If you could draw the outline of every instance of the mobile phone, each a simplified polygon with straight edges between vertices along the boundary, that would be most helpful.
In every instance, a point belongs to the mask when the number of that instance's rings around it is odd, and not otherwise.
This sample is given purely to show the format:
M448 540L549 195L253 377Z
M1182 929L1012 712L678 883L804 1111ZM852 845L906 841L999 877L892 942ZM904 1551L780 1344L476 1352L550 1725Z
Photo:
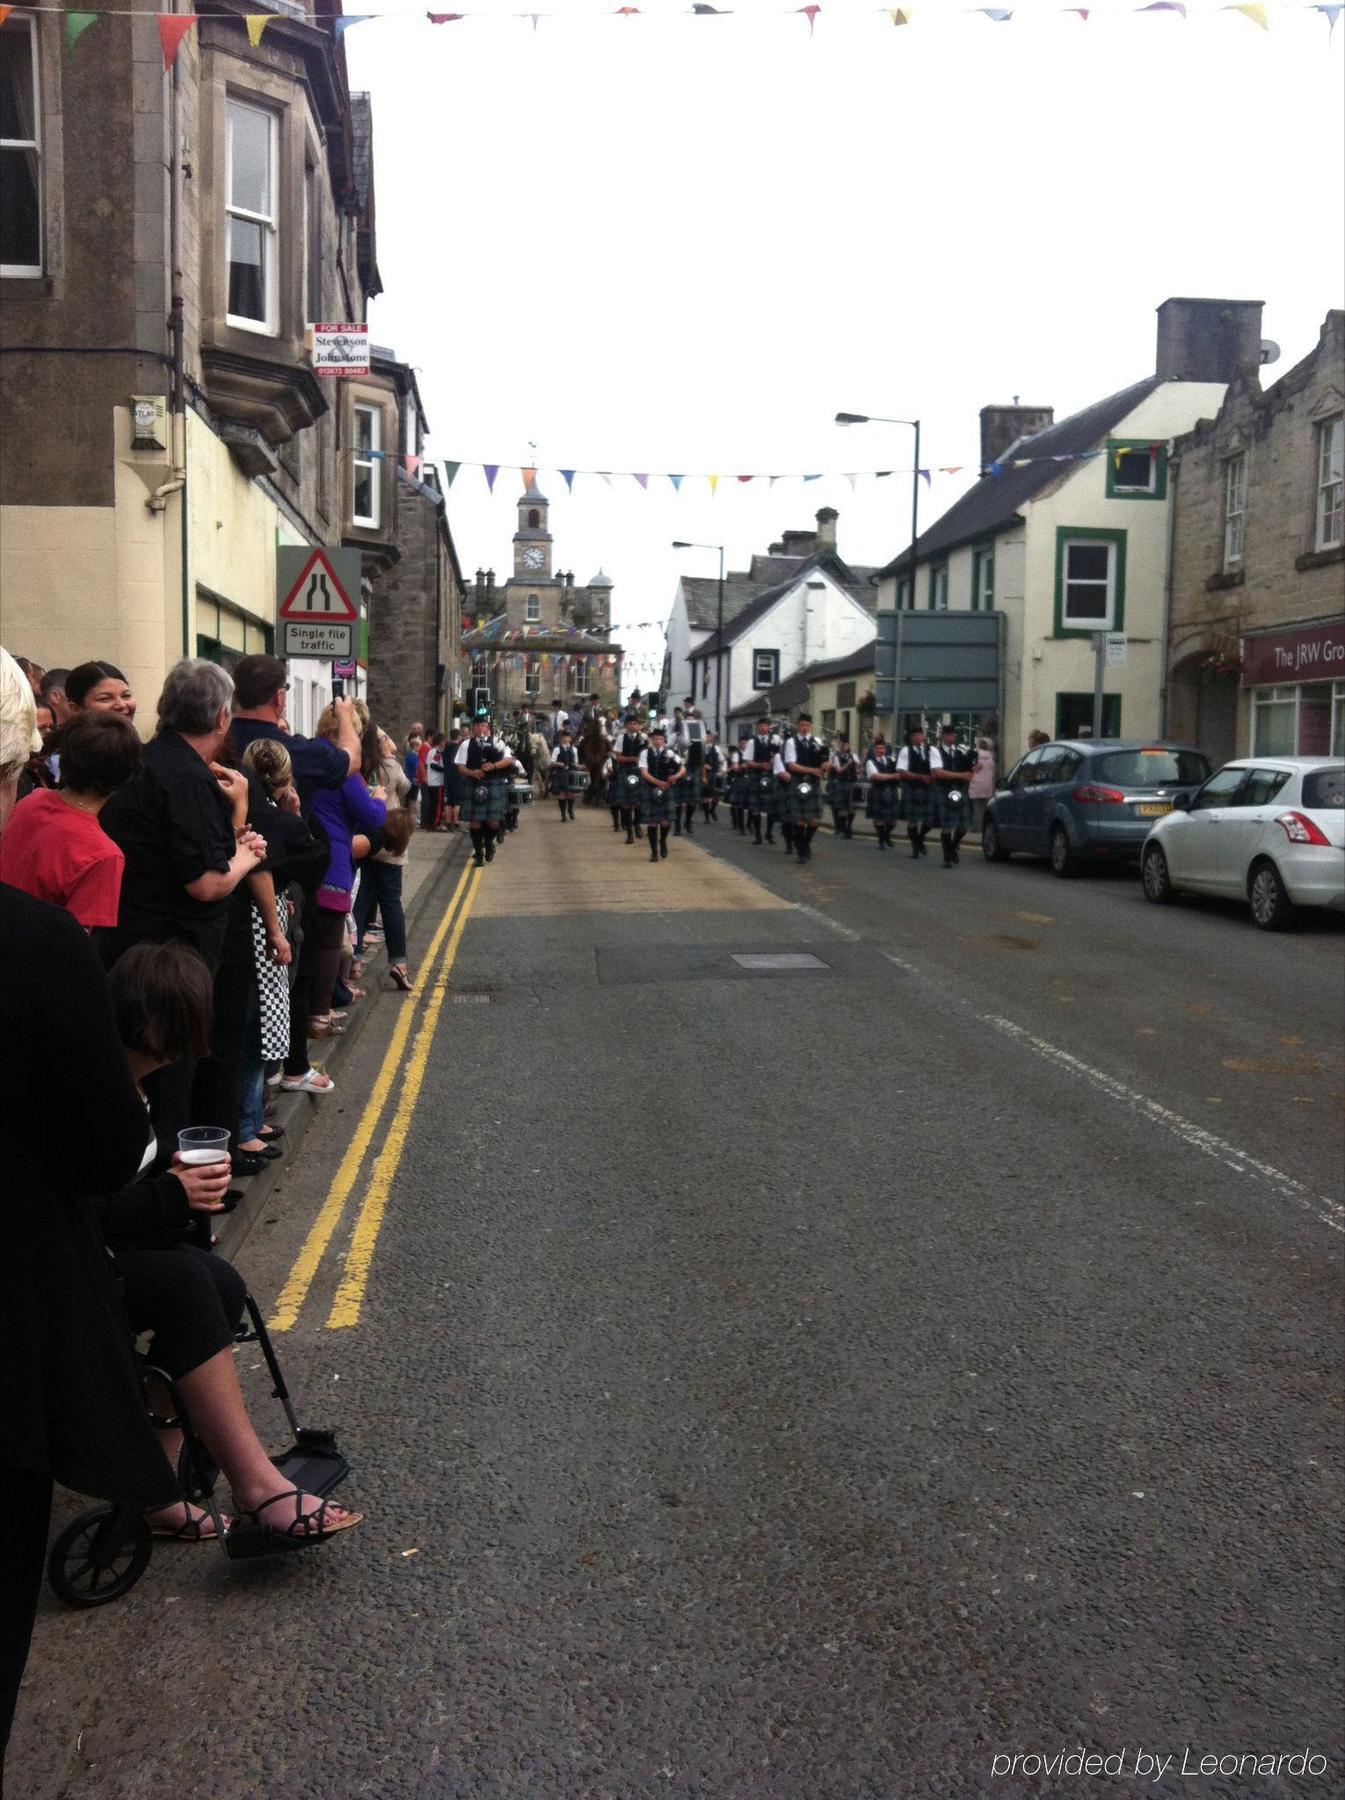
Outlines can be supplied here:
M339 699L344 697L345 693L345 683L343 678L339 677L334 677L332 681L332 691L333 699Z

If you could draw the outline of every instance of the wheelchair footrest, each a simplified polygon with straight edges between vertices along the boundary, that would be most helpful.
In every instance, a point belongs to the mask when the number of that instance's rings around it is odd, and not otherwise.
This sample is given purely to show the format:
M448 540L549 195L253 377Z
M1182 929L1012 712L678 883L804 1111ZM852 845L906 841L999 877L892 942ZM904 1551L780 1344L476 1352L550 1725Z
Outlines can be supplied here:
M235 1521L230 1527L224 1540L226 1553L231 1560L246 1560L272 1557L306 1549L328 1540L320 1539L289 1539L277 1531L270 1531Z
M292 1446L270 1459L288 1483L305 1492L324 1497L332 1493L350 1474L350 1463L338 1449L333 1434L325 1431L301 1429Z

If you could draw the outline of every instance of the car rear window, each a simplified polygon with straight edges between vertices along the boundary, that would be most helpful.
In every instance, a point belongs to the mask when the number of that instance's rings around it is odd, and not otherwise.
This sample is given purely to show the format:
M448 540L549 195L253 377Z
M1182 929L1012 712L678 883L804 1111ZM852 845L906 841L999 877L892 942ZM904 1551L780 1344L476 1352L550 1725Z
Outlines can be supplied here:
M1210 765L1203 755L1195 751L1154 749L1109 753L1089 763L1089 777L1127 787L1170 785L1199 785L1210 775Z
M1304 776L1302 792L1302 804L1308 810L1339 810L1345 807L1345 765L1312 771Z

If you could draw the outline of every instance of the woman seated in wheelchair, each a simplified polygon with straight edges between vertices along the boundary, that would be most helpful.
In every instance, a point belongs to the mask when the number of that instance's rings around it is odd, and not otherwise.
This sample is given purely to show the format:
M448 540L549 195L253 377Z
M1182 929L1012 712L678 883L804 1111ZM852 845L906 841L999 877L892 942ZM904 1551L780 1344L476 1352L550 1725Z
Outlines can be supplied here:
M232 1349L244 1308L246 1284L231 1263L186 1241L196 1218L222 1212L231 1171L229 1160L191 1168L174 1152L169 1160L150 1132L140 1174L128 1187L99 1201L104 1235L114 1257L129 1326L135 1335L152 1334L150 1362L170 1378L195 1432L230 1483L237 1519L288 1544L315 1543L361 1522L362 1515L292 1487L277 1491L278 1474L247 1415ZM142 944L125 952L108 977L117 1024L137 1084L169 1064L209 1054L213 982L205 961L192 949L177 944ZM195 1543L217 1536L210 1513L183 1500L148 1516L154 1535ZM182 1432L170 1427L159 1431L166 1455L176 1469ZM156 1412L167 1396L154 1395Z

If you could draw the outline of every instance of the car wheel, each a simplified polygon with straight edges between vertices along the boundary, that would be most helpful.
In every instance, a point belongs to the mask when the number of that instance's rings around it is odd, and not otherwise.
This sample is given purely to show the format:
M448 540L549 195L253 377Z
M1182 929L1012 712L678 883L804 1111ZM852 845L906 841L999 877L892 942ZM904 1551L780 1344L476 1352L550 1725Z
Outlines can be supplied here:
M1063 826L1057 824L1051 831L1049 850L1050 865L1054 874L1061 878L1069 878L1078 873L1079 862L1069 842L1068 836Z
M1278 871L1272 862L1262 861L1254 866L1249 877L1248 893L1252 922L1260 928L1271 931L1286 929L1292 921L1294 909Z
M996 823L992 818L986 817L982 822L981 839L982 849L985 860L993 862L1002 862L1008 860L1010 853L1002 844Z
M1174 897L1166 856L1158 844L1150 844L1144 851L1141 863L1141 875L1143 888L1146 898L1156 904L1168 904Z

